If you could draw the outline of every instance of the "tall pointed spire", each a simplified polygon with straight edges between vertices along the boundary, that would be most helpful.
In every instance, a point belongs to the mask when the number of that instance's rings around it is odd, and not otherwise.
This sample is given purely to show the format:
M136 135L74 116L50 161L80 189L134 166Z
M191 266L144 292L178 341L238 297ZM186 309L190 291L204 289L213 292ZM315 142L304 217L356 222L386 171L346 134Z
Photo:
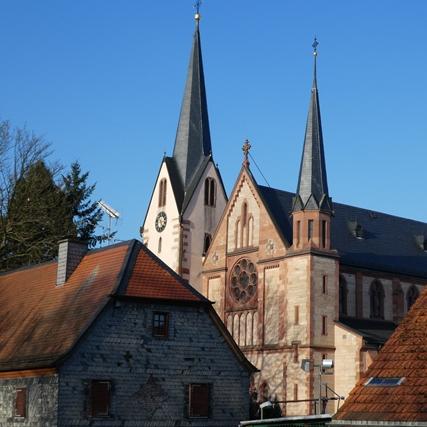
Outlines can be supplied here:
M318 90L317 85L317 49L318 43L316 37L313 44L314 66L314 72L309 109L305 133L305 138L298 183L297 191L293 207L293 211L306 210L320 210L326 212L332 212L332 202L329 196L328 189L322 130Z
M178 173L185 192L200 166L212 152L207 105L201 49L199 27L200 15L199 11L200 3L199 1L195 4L196 10L195 19L196 23L192 48L188 70L187 77L178 126L173 154Z

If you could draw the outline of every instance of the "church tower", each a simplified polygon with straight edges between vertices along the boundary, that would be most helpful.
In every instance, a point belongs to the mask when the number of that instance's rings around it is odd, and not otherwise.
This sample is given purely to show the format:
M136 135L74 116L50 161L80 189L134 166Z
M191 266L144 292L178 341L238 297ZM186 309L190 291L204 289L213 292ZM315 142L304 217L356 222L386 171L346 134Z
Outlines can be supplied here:
M227 198L219 171L213 160L200 38L200 14L197 5L197 12L195 16L195 29L186 82L173 153L172 157L165 156L162 161L141 232L144 243L168 265L194 286L199 287L201 280L200 275L203 259L211 242L212 236L220 219L227 201Z
M319 99L317 84L317 39L314 43L314 73L303 150L296 194L293 203L292 213L293 217L293 250L302 250L311 248L327 252L330 248L330 221L332 213L332 202L329 196L324 151Z

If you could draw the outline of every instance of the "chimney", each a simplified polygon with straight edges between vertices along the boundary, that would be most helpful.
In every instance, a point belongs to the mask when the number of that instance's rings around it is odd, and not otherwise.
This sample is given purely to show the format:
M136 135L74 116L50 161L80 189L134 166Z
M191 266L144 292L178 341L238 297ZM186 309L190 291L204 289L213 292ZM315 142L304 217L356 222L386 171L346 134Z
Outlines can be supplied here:
M57 286L65 284L68 279L77 267L82 259L85 255L88 249L87 243L76 239L65 239L60 241L59 242L58 258L57 273L57 279L56 284Z

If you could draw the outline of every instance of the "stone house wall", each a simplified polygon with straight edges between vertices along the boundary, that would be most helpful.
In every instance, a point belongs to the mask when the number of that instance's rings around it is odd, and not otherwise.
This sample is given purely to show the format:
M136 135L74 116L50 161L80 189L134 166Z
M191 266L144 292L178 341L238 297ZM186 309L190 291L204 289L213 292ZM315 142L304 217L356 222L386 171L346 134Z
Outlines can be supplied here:
M123 302L108 305L95 324L75 349L72 355L60 369L59 402L59 426L85 426L89 425L114 426L130 425L155 427L180 426L236 426L239 421L248 417L249 405L248 397L249 373L238 361L204 308L174 305L132 303ZM88 380L112 380L111 418L91 420L86 416L85 407ZM211 417L207 419L187 419L185 415L185 389L189 383L211 383ZM169 338L156 338L152 336L152 316L154 311L169 312Z

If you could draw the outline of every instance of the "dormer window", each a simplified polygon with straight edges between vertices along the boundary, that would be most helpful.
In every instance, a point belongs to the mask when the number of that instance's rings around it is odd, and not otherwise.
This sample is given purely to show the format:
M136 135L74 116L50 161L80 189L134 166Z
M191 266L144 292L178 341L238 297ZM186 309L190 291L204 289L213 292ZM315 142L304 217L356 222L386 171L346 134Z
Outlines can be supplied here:
M426 237L422 234L420 235L413 236L415 237L415 241L418 247L425 252L427 252L427 241Z
M350 220L352 221L348 221L348 226L352 235L359 240L364 239L364 230L361 224L356 221L358 220Z

